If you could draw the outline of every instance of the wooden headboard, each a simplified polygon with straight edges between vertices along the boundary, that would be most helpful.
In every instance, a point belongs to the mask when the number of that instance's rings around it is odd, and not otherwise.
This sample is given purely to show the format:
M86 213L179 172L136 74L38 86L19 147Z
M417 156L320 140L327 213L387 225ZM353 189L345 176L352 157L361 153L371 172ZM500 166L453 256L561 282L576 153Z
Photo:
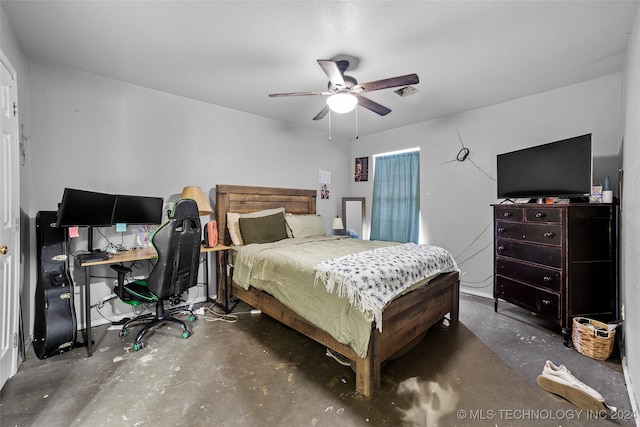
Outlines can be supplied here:
M249 186L225 185L216 185L216 218L220 243L227 245L231 243L226 223L227 212L248 213L267 209L284 207L287 213L302 214L316 214L316 202L317 190Z

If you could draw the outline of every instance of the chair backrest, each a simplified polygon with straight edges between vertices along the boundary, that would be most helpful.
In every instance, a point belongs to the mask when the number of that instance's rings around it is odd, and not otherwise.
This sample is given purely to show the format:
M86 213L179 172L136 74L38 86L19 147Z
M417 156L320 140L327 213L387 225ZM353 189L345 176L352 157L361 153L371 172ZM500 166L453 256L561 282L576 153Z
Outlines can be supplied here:
M179 199L175 204L168 220L159 227L152 236L151 241L159 255L148 279L148 287L160 300L179 295L189 288L197 284L201 241L201 225L196 202L191 199Z

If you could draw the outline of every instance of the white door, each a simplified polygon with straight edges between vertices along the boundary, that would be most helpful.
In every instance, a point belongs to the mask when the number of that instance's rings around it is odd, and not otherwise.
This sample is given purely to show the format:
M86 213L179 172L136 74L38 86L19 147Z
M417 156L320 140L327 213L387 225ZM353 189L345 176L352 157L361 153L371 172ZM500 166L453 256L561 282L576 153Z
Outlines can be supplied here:
M4 54L0 50L0 70L1 74L0 95L0 195L0 388L4 386L5 382L18 371L18 346L20 274L19 269L20 262L19 197L19 152L17 106L17 94L16 73Z

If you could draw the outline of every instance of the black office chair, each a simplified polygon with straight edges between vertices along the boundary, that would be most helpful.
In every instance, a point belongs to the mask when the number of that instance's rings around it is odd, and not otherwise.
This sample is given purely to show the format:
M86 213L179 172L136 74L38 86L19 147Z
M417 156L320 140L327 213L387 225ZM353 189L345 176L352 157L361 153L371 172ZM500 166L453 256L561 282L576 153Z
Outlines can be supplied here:
M134 307L142 304L155 303L155 313L138 316L125 322L120 332L121 337L128 336L128 327L137 324L144 324L137 334L133 348L136 352L144 347L142 338L151 327L167 322L174 322L181 326L183 339L192 335L186 324L172 315L185 309L178 309L165 313L164 306L165 301L179 302L181 295L189 288L196 285L199 265L201 238L201 226L196 202L191 199L179 199L169 213L169 219L158 228L151 237L151 241L157 252L158 257L147 279L125 283L125 275L131 273L131 268L120 265L111 266L118 274L118 282L114 291L122 301ZM189 320L194 321L195 317L192 311L188 310L190 315Z

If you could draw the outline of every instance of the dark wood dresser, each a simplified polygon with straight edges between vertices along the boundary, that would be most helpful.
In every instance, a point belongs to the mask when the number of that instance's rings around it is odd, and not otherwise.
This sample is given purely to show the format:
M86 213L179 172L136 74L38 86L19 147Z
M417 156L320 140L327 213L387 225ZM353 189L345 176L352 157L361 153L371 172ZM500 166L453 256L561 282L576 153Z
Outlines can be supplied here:
M524 308L548 319L560 327L566 346L570 338L573 316L585 316L604 321L618 320L617 251L617 229L618 207L614 204L530 204L494 204L494 309L498 311L498 300L501 299Z

